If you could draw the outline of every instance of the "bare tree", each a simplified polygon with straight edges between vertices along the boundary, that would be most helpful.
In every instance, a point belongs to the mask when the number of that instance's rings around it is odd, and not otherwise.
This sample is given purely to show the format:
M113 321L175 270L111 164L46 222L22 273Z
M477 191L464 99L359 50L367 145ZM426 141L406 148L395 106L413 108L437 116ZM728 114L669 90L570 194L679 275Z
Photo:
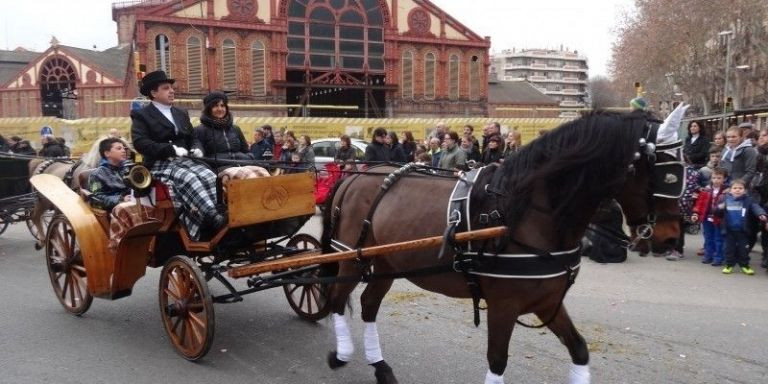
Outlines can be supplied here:
M700 114L709 114L713 109L722 110L726 93L734 98L736 106L768 101L765 96L768 91L768 42L767 27L768 3L763 0L738 0L716 1L686 0L636 0L636 13L624 17L617 26L618 38L614 45L610 68L615 84L624 95L631 94L634 81L643 83L648 101L654 105L661 101L670 100L678 90L684 94L685 99L693 105L692 112ZM728 91L724 91L727 41L730 37L731 48L731 65ZM719 31L732 30L734 34L727 36L719 36ZM744 93L754 95L748 100L741 100Z
M588 96L590 104L593 109L599 109L625 106L629 99L621 97L620 95L615 89L614 85L609 78L602 76L595 76L597 77L590 78L587 85Z

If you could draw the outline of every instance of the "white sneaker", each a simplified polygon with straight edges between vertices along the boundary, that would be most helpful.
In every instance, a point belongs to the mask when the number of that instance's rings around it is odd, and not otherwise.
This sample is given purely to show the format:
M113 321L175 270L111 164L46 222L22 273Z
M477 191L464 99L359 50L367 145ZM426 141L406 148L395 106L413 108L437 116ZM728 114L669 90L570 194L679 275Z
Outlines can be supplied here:
M666 260L672 261L676 261L680 260L684 258L684 255L679 252L675 250L673 250L668 252L666 256L665 255Z

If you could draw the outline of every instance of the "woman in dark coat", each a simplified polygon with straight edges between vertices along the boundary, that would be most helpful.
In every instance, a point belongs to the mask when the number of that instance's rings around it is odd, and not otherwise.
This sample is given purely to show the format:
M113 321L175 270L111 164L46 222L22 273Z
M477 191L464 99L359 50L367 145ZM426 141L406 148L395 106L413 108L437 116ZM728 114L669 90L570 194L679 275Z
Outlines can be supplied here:
M44 135L42 141L43 139L43 148L39 151L38 155L42 157L50 158L59 157L67 157L67 153L65 149L57 139L52 135Z
M204 108L200 119L201 124L195 128L195 135L201 144L205 157L232 160L252 160L253 158L248 145L240 128L233 124L233 118L228 108L228 97L222 92L212 92L204 98Z
M203 99L204 107L200 120L201 124L195 128L195 136L200 143L204 156L212 159L239 160L248 161L254 159L249 147L240 128L233 123L233 118L228 108L228 97L222 92L212 92ZM222 181L222 187L226 188L227 181L232 180L262 177L270 176L265 168L252 165L240 166L230 163L216 164L218 176Z
M493 162L500 163L503 155L502 142L502 138L498 135L494 135L489 138L488 145L484 149L482 155L482 163L486 165L492 164Z
M404 131L403 135L404 137L402 144L401 142L401 147L405 155L407 162L413 162L415 158L415 152L417 146L415 140L411 131Z
M403 163L407 162L407 157L399 141L397 134L393 131L387 131L387 137L385 141L386 145L390 148L391 157L391 161L399 163Z
M702 135L702 128L699 122L695 121L691 121L688 126L688 135L685 139L684 150L684 154L688 162L697 169L707 164L710 143L708 139Z

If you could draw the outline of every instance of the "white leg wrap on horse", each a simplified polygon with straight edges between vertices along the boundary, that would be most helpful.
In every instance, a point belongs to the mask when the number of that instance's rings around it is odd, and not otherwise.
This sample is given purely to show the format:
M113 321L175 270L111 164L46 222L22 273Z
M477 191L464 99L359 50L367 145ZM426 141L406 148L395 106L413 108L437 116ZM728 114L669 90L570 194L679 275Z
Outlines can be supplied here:
M569 384L590 384L591 380L589 366L587 365L581 365L571 364L569 375Z
M485 384L504 384L503 375L499 375L493 374L489 369L488 371L485 380Z
M342 361L346 362L350 362L354 349L350 331L345 317L334 313L333 316L334 326L336 337L336 344L337 358Z
M383 360L382 352L380 346L379 335L377 330L377 326L375 322L364 322L364 342L366 358L369 364L373 364Z

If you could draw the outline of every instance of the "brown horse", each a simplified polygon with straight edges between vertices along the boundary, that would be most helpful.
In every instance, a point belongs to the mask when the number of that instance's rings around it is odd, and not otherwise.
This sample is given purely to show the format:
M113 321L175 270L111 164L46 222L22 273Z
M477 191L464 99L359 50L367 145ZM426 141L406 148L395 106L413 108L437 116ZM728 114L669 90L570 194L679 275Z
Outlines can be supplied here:
M573 324L562 301L578 269L578 246L588 223L601 201L615 196L630 221L640 222L652 216L656 126L650 123L646 114L634 114L594 113L568 123L538 138L507 159L498 167L488 167L475 178L469 200L469 229L505 224L509 230L504 238L469 244L474 252L462 252L469 260L470 269L462 273L453 270L454 252L437 249L398 252L371 261L373 274L361 296L362 318L365 323L364 339L366 359L375 367L377 383L398 383L381 353L375 321L381 302L393 283L392 274L444 267L443 272L427 276L407 276L408 280L424 289L457 298L470 298L478 291L487 304L488 338L487 357L489 368L484 383L502 383L512 331L518 316L535 313L567 347L572 359L570 383L589 383L588 346ZM458 180L418 171L383 183L383 177L396 169L381 166L368 175L352 175L338 184L326 208L322 243L324 251L406 241L443 234L446 230L449 200ZM338 275L341 282L334 284L330 298L336 334L336 350L329 355L329 365L336 369L350 360L353 346L344 311L349 295L366 272L365 263L351 261L340 263ZM672 240L655 236L660 243Z

